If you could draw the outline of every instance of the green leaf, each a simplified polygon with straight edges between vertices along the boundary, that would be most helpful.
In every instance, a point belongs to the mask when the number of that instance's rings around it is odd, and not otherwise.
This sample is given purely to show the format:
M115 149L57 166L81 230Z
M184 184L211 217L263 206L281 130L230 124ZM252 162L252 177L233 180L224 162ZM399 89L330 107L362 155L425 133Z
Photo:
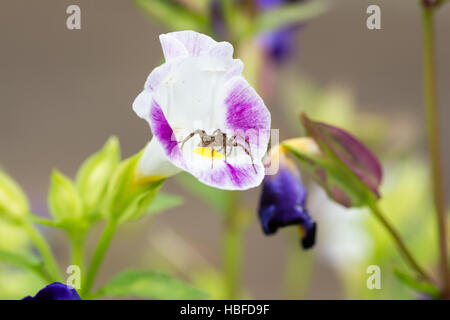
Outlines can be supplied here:
M407 286L411 288L424 293L436 299L440 299L441 295L438 289L433 285L429 283L423 281L419 281L397 267L394 267L393 270L395 276L403 283Z
M28 213L29 210L29 206L27 198L25 194L19 185L9 176L5 172L0 171L0 216L4 216L12 221L17 222L23 220Z
M195 30L201 32L208 33L208 28L209 24L208 19L205 15L194 13L175 1L171 0L134 0L135 4L146 14L153 18L155 18L172 30Z
M260 14L253 25L252 30L252 34L262 33L305 22L323 13L327 7L325 1L317 0L319 1L310 1L303 3L287 4L273 9Z
M175 195L167 194L163 193L159 193L150 205L147 210L146 214L151 215L156 214L169 209L177 207L183 204L183 198L179 196Z
M82 165L77 173L76 186L79 193L84 204L84 210L90 215L92 215L94 211L97 211L101 201L103 200L107 186L112 174L120 161L120 146L117 138L111 137L100 151L89 157Z
M232 200L233 194L231 191L227 191L214 188L201 183L195 178L188 174L180 174L176 177L176 181L187 190L187 191L196 196L218 212L220 213L229 212L230 206L233 202Z
M113 297L137 297L155 299L175 299L179 300L186 299L198 299L207 297L205 293L192 287L184 282L162 273L150 271L128 270L121 273L114 278L98 292L98 295Z
M17 252L13 252L7 251L0 249L0 261L6 262L6 263L20 267L23 267L29 269L36 269L41 267L41 263L39 259L34 256L30 254L25 254Z
M57 222L67 218L72 219L81 219L83 212L83 207L81 199L76 188L71 180L58 171L54 169L51 179L51 184L48 197L48 204L50 212Z

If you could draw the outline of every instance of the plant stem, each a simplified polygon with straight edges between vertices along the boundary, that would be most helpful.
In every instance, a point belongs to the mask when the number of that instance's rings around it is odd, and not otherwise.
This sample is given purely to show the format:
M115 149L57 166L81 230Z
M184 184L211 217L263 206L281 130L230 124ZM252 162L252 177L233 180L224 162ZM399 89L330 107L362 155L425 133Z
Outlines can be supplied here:
M71 260L72 264L78 266L83 274L84 262L84 237L80 237L72 239L72 255Z
M435 59L434 22L434 8L423 6L423 43L424 75L425 102L426 112L426 121L428 141L429 154L432 164L431 173L432 179L435 209L437 216L437 221L439 240L441 271L443 284L443 289L446 297L450 298L450 273L447 257L445 199L442 163L441 162L441 155L440 130L436 90Z
M104 256L117 229L117 223L113 221L109 221L103 232L96 249L94 253L87 272L84 283L81 290L81 296L88 296L91 289L100 266Z
M39 251L41 255L45 265L45 267L52 281L62 281L62 277L61 272L55 258L54 258L53 254L49 245L45 239L40 233L31 223L25 222L22 226L32 242L36 247Z
M242 264L244 229L240 224L241 220L240 213L242 213L238 208L238 195L235 191L233 195L233 203L225 219L225 226L223 242L223 248L224 278L226 291L225 292L225 299L233 300L239 298L240 292L240 281Z
M401 237L398 233L390 223L385 217L378 206L374 200L370 205L370 208L373 213L378 219L390 234L396 243L398 247L403 254L407 261L413 269L415 269L417 273L421 276L421 278L427 281L432 284L434 284L434 281L418 263L412 255L406 246Z

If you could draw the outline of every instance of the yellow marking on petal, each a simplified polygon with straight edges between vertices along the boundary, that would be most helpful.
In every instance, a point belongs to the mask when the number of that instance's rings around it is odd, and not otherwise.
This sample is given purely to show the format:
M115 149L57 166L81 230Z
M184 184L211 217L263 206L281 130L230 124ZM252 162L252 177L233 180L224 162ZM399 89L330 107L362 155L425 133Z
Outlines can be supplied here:
M198 148L194 149L194 153L195 153L204 157L211 159L211 158L216 159L225 159L225 156L222 154L208 147L196 147Z

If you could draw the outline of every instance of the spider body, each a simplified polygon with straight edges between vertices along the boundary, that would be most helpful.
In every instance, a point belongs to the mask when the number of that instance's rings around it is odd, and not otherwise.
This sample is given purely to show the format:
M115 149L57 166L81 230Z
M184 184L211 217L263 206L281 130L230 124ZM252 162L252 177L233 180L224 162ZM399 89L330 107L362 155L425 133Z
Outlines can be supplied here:
M235 134L230 137L224 132L220 129L216 129L210 136L205 130L197 129L177 143L181 144L180 149L184 147L185 143L195 136L196 134L200 136L200 140L199 147L206 147L211 149L211 168L213 168L213 159L214 161L213 152L223 152L225 157L225 161L227 161L227 156L231 154L232 150L237 147L242 148L245 153L250 157L253 168L256 174L257 172L256 168L254 164L254 159L250 147L250 143L248 139L239 134ZM235 139L239 137L244 140L246 145L240 143Z

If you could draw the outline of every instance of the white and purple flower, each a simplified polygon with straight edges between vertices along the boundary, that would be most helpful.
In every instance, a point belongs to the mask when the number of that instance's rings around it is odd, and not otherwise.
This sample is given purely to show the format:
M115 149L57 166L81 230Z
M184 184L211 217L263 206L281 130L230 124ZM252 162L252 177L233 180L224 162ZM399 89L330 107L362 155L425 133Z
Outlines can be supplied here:
M261 98L242 76L243 64L239 59L233 59L233 46L227 42L217 42L205 35L192 31L180 31L161 35L160 39L165 59L165 63L153 70L149 76L142 91L133 103L133 110L142 118L148 121L154 136L144 151L138 166L139 174L145 177L166 177L185 170L207 185L228 190L242 190L258 186L264 177L263 157L266 152L269 138L270 122L270 114Z

